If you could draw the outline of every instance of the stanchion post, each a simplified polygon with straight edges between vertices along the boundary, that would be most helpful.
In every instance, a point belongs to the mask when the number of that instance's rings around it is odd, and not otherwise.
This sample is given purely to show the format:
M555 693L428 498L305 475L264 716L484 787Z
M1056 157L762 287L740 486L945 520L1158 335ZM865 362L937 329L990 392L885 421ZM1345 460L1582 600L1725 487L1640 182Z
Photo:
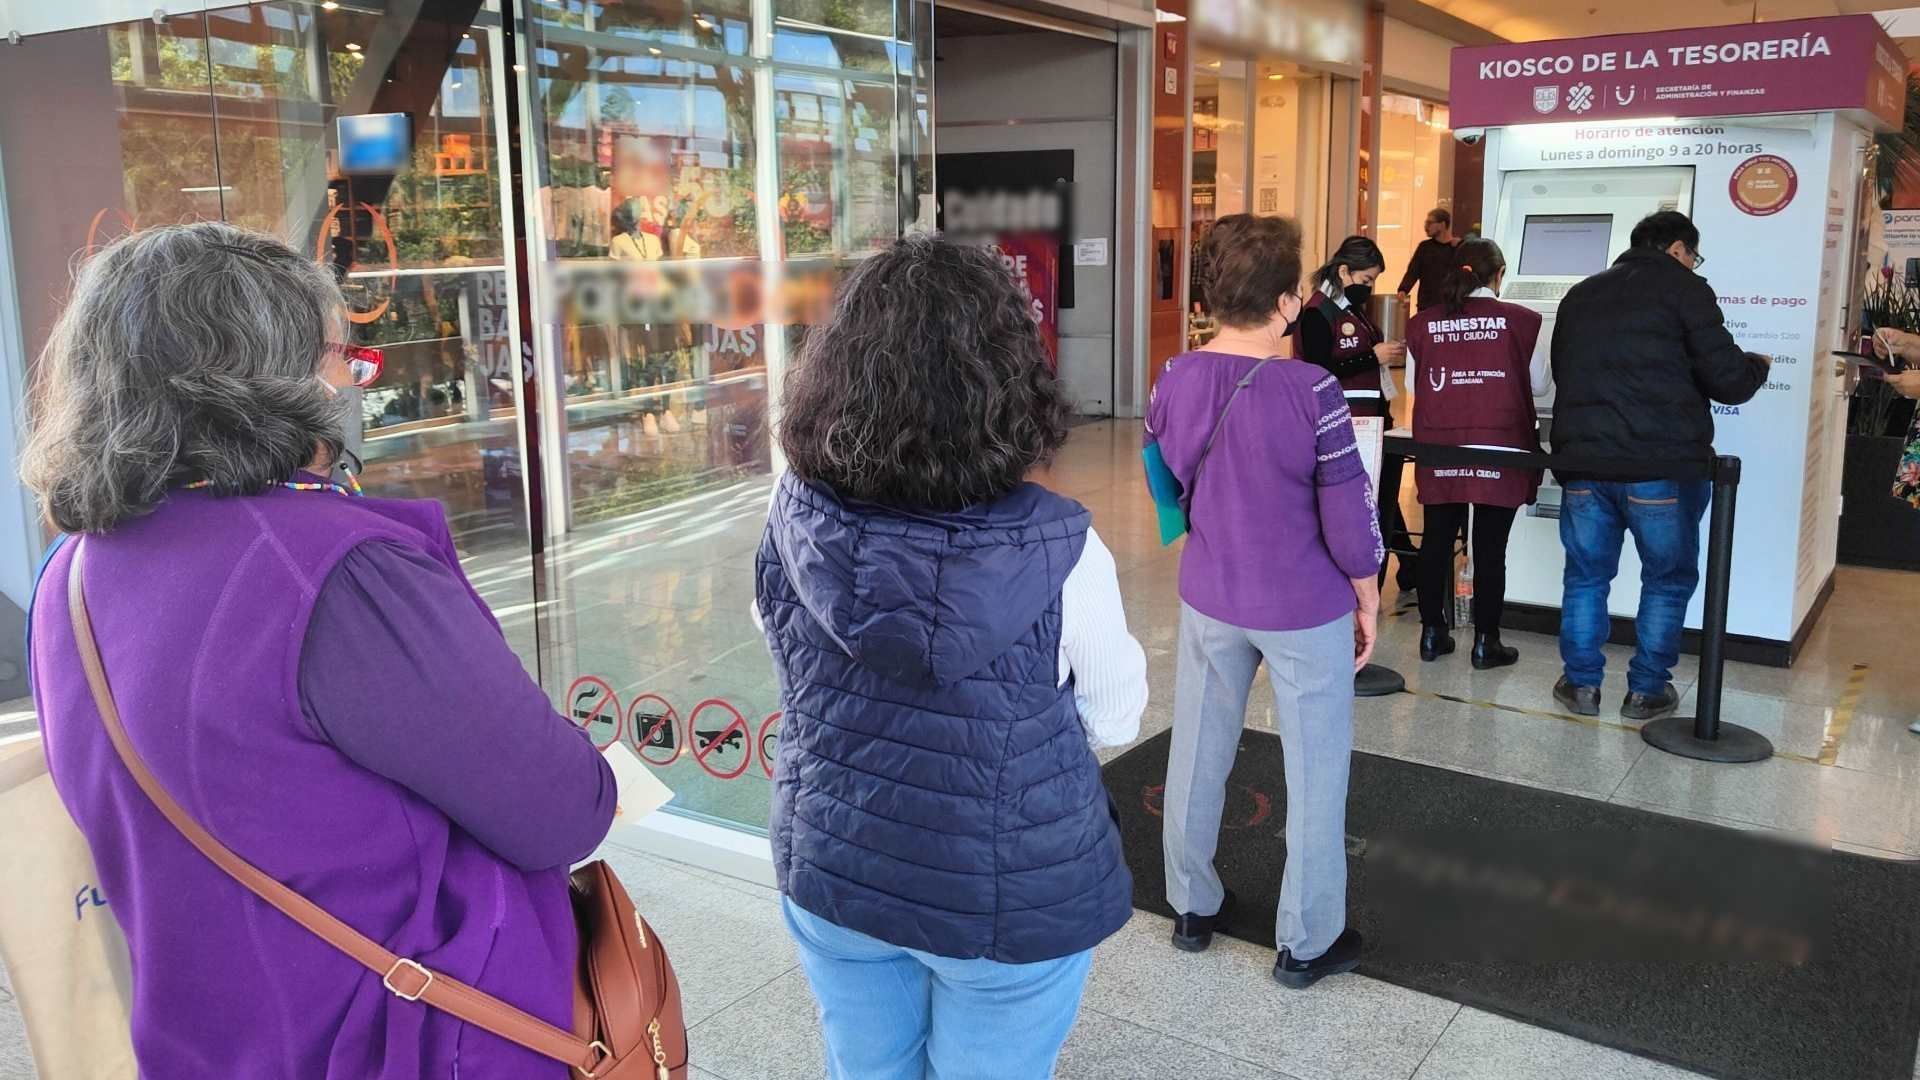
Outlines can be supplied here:
M1720 456L1714 461L1700 660L1696 715L1691 718L1677 716L1651 722L1641 728L1642 739L1659 750L1698 760L1729 763L1762 761L1772 756L1774 747L1762 734L1740 726L1721 724L1725 647L1737 492L1742 465L1738 457Z
M1734 457L1721 457L1716 460L1713 480L1703 618L1703 632L1694 734L1697 739L1713 741L1719 737L1721 700L1724 681L1724 646L1730 596L1731 555L1741 461Z

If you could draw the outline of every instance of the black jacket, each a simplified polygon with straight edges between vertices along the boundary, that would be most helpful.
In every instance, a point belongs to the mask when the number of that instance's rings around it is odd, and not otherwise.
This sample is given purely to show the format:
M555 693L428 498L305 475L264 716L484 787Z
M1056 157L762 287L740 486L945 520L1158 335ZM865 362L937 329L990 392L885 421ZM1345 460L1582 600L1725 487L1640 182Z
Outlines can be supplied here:
M1715 425L1710 402L1735 405L1749 401L1767 380L1768 366L1764 359L1741 350L1725 327L1717 297L1708 282L1663 251L1637 249L1621 254L1612 267L1576 285L1560 303L1551 346L1555 389L1550 436L1554 452L1618 462L1664 463L1710 459ZM1559 469L1562 481L1578 476Z
M1449 245L1430 238L1417 245L1397 290L1404 294L1418 284L1413 309L1416 314L1441 300L1440 291L1447 275L1460 265L1458 252L1459 240Z

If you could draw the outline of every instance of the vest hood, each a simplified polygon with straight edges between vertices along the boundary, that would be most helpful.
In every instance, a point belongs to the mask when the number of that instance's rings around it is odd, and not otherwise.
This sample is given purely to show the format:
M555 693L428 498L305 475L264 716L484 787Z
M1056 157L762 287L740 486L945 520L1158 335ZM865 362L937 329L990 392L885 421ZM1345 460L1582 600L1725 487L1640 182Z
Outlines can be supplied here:
M842 500L829 490L787 474L782 478L769 534L802 605L849 657L888 680L920 688L946 686L978 674L1032 628L1054 602L1083 549L1092 515L1076 502L1027 483L1002 500L956 512L911 512Z

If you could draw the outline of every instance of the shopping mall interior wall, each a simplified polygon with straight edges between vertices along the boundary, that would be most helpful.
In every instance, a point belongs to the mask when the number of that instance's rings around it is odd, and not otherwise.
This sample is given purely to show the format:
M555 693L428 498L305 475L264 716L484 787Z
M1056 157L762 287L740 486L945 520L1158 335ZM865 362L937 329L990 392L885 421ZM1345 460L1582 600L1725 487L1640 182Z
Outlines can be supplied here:
M935 94L937 150L942 154L1026 150L1072 150L1074 154L1073 239L1108 238L1109 256L1106 266L1061 267L1074 272L1075 307L1060 312L1060 372L1085 413L1108 416L1113 411L1115 374L1112 239L1115 234L1116 48L1113 44L1061 33L1039 32L975 37L937 37Z

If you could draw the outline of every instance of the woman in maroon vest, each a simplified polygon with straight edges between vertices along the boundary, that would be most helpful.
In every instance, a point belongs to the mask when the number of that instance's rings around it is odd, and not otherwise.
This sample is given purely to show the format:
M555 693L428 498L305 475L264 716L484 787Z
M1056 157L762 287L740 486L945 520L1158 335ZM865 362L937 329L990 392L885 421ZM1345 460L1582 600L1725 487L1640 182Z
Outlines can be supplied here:
M1356 235L1346 239L1325 265L1316 272L1296 331L1300 356L1338 376L1353 416L1389 416L1387 404L1394 395L1390 378L1381 368L1404 358L1404 345L1387 341L1366 312L1374 282L1384 270L1384 255L1372 239Z
M1295 333L1297 355L1338 376L1353 417L1388 417L1387 427L1392 427L1390 404L1395 394L1392 376L1385 368L1405 357L1405 345L1387 341L1367 312L1374 282L1384 270L1384 256L1377 244L1365 235L1347 237L1325 265L1315 272ZM1388 457L1381 470L1377 498L1382 535L1391 539L1389 551L1403 553L1414 550L1398 509L1402 458ZM1415 559L1402 553L1397 580L1403 594L1414 591ZM1387 568L1383 561L1378 577L1384 583Z
M1496 299L1507 265L1496 243L1476 237L1458 247L1458 264L1443 282L1441 303L1412 318L1407 331L1407 380L1414 398L1413 427L1416 441L1456 446L1520 450L1538 450L1534 398L1547 392L1550 378L1544 356L1534 357L1542 319L1537 312ZM1427 537L1454 537L1471 516L1471 543L1475 577L1473 666L1480 670L1515 664L1518 651L1501 643L1507 541L1518 508L1533 502L1540 482L1539 470L1420 466L1416 473ZM1424 662L1455 651L1446 616L1451 559L1437 550L1419 566L1419 595L1423 629L1419 652Z

